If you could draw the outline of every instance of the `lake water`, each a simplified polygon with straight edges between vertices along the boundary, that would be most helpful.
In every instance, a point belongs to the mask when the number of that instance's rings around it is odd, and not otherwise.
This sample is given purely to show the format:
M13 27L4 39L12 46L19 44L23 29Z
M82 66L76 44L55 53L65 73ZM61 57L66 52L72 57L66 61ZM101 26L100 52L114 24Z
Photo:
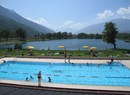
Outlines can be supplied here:
M57 47L62 45L65 46L67 50L76 50L80 49L81 50L86 50L82 47L86 45L92 47L97 47L98 50L102 50L107 48L110 49L108 48L113 48L113 45L109 44L106 43L101 40L103 39L67 39L65 40L56 40L44 41L40 41L28 42L24 44L23 43L23 48L27 48L29 45L30 47L30 45L35 47L35 49L40 50L44 49L47 50L48 48L52 50L61 50L64 48L59 48ZM125 42L122 40L117 40L116 44L117 46L117 48L124 49L130 49L130 43ZM15 45L2 45L4 46L0 46L0 48L6 48L4 47L8 48L6 47L12 47Z

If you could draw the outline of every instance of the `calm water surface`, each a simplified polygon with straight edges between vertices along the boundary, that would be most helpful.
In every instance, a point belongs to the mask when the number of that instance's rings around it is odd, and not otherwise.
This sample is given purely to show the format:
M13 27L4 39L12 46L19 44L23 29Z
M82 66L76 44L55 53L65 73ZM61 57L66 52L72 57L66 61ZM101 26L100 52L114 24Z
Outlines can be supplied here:
M104 49L109 48L113 48L113 45L109 44L106 43L101 40L103 39L68 39L64 40L58 40L44 41L40 41L28 42L24 44L23 43L23 48L26 48L31 45L35 47L35 49L39 50L44 49L45 49L45 50L49 48L49 49L53 50L57 50L62 49L57 47L62 45L66 47L66 49L71 50L77 50L79 49L84 50L82 47L85 45L92 47L94 46L98 48L97 49L101 50ZM116 45L117 43L117 48L124 49L130 49L130 43L127 43L121 40L117 40ZM0 46L0 48L14 47L13 46L15 45L2 45L4 46Z
M85 45L92 47L94 46L98 48L96 49L100 49L113 48L113 45L105 43L100 39L68 39L66 40L59 40L45 41L41 41L29 42L23 45L24 48L26 48L30 45L34 46L36 50L37 49L41 49L39 50L43 49L47 49L49 48L53 50L56 50L61 49L57 47L62 45L64 46L69 50L75 50L79 49L84 50L82 47ZM127 43L121 40L117 40L117 48L121 48L130 49L130 43Z

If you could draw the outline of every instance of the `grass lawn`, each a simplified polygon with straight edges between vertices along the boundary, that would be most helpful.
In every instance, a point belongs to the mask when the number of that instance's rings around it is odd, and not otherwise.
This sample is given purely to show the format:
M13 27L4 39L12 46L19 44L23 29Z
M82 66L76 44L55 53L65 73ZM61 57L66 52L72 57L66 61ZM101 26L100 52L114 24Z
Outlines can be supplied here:
M96 53L96 56L92 56L94 55L90 53L89 50L66 50L67 55L69 55L69 54L74 57L109 57L113 56L118 58L122 57L120 58L126 58L126 57L130 58L130 56L127 54L130 53L130 50L97 50L93 52ZM33 55L31 56L36 56L40 57L45 56L64 56L64 50L34 50L33 48L32 53ZM19 50L12 50L10 51L6 49L1 49L0 52L0 56L10 56L14 57L18 56L22 56L22 52L23 54L23 56L29 56L28 50L27 49Z

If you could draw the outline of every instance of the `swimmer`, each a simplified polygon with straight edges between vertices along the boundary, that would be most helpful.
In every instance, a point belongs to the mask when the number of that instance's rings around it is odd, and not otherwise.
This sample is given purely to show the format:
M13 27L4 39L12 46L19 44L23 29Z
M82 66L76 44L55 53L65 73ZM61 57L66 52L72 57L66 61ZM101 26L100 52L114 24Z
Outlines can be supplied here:
M37 73L38 82L38 86L41 86L41 82L42 76L41 75L41 71L39 71L38 75Z
M31 75L30 78L30 79L34 79Z
M48 82L51 82L51 78L49 76L48 78Z
M29 77L26 77L25 81L29 81L28 78Z

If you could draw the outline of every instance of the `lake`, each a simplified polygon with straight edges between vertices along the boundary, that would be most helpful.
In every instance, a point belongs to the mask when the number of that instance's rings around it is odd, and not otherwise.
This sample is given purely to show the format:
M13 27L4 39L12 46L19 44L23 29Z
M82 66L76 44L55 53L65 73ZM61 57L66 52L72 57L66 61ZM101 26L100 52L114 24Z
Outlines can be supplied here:
M30 47L30 45L35 47L35 49L40 50L44 49L47 50L48 48L52 50L63 50L63 48L59 48L57 47L62 45L65 46L67 50L76 50L80 49L81 50L86 50L82 47L86 45L92 47L97 47L98 50L103 50L107 48L108 49L113 48L113 45L109 44L106 43L101 40L103 39L65 39L63 40L56 40L44 41L40 41L28 42L24 44L23 43L23 48L26 49L29 45ZM130 49L130 43L125 42L122 40L117 40L116 42L117 48L124 49ZM14 47L14 45L4 45L0 46L0 48L3 48Z

